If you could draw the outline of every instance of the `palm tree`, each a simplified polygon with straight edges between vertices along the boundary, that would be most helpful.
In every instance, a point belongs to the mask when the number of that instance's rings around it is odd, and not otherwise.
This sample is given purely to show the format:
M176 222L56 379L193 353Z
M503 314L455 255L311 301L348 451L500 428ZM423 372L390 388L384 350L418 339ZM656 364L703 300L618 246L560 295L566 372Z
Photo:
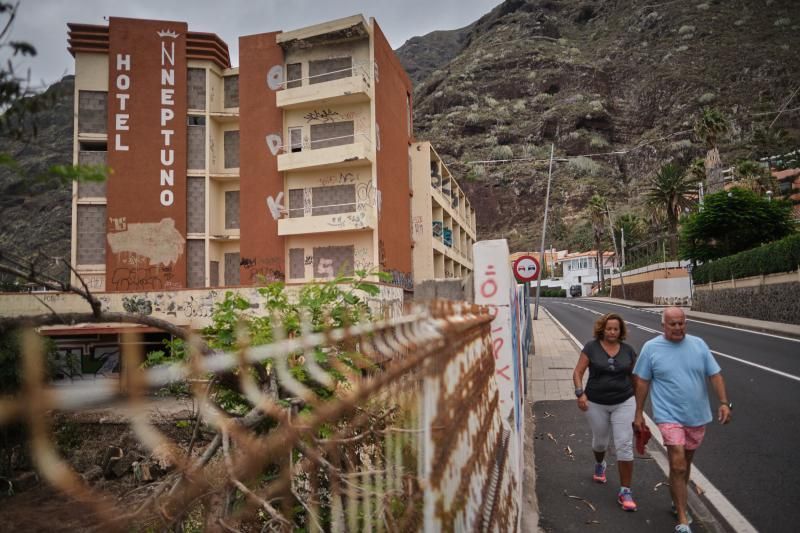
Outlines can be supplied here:
M777 188L777 183L768 168L752 160L743 160L738 163L734 170L734 174L736 181L734 185L738 187L750 190L759 195L763 195L768 191L773 191Z
M714 108L705 107L694 123L694 134L705 143L708 148L708 151L705 159L706 181L710 192L714 192L722 189L722 165L718 149L718 141L730 130L730 125L726 116L720 111Z
M670 245L670 252L674 258L678 250L677 241L678 222L684 209L692 205L696 197L696 185L688 175L677 165L670 163L662 166L659 170L650 180L650 184L645 194L648 204L656 208L663 209L666 215L669 233Z
M602 240L605 232L605 226L606 202L604 198L597 194L595 194L590 198L588 206L592 227L596 253L596 257L598 273L598 280L600 289L604 289L604 282Z

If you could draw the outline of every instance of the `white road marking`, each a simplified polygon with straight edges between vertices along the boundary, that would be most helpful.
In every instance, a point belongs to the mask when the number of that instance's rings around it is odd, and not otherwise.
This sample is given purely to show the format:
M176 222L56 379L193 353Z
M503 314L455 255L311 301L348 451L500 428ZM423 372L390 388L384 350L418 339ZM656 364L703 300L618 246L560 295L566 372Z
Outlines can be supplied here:
M713 353L722 357L728 358L741 363L772 373L776 374L780 376L800 382L800 377L790 374L768 367L752 362L714 350L709 350Z
M697 466L693 465L691 476L696 485L700 485L704 490L704 495L731 526L736 533L757 533L757 530L710 481L700 470ZM655 422L645 413L646 422L657 442L663 447L663 438ZM580 349L582 346L575 336L556 319L547 309L543 308L548 315L557 325L561 330L565 332ZM669 467L666 456L662 453L660 458L654 457L656 463L661 469L665 476L669 477Z
M687 317L687 321L739 331L745 331L764 336L800 343L800 338L789 337L761 331L715 323ZM642 308L616 303L602 301L596 303L621 307L628 309L632 309L648 313L660 315L664 307L655 310L651 308ZM576 304L567 304L577 306Z
M716 355L736 361L740 363L754 367L764 371L768 372L793 380L800 382L800 376L794 375L756 363L720 352L712 349L711 352ZM634 326L642 330L656 334L660 334L662 332L634 322L626 321L626 324L630 326ZM574 304L568 304L577 308L596 314L601 314L596 311ZM709 324L713 326L717 324ZM727 328L730 329L737 329L735 328Z

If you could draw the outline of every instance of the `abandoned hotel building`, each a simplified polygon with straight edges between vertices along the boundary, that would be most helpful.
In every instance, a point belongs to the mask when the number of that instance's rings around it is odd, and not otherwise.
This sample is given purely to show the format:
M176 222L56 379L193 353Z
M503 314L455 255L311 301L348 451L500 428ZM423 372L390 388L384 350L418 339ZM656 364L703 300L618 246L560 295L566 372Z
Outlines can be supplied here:
M75 59L74 163L107 165L112 171L106 183L77 183L73 194L72 261L83 279L98 291L144 291L253 285L262 279L301 283L377 268L392 274L394 284L411 290L413 283L427 279L466 276L472 269L471 246L475 239L475 213L465 195L429 143L413 141L411 83L377 23L358 15L291 31L239 37L239 67L231 68L227 46L217 35L189 31L186 23L111 17L107 26L69 24L69 50Z

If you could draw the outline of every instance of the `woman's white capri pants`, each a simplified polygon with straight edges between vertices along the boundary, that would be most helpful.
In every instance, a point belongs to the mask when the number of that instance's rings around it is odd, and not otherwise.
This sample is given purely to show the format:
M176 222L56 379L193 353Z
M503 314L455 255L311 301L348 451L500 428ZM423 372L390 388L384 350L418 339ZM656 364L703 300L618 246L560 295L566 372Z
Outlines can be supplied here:
M586 415L593 434L592 447L593 451L600 452L606 451L609 440L609 435L613 427L614 443L618 461L630 461L634 460L633 449L633 433L632 424L635 413L635 400L633 396L621 403L612 405L597 404L589 401Z

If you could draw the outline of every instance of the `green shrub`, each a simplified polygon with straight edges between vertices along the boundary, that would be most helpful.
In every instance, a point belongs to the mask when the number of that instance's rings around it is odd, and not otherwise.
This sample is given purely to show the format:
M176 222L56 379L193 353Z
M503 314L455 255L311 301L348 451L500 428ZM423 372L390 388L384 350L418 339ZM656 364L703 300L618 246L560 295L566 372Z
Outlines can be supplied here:
M566 290L561 288L541 287L540 290L540 297L566 297ZM535 288L532 293L535 295Z
M706 263L695 268L692 273L694 282L700 284L758 275L793 271L800 266L800 233L796 233L783 239L752 249Z

